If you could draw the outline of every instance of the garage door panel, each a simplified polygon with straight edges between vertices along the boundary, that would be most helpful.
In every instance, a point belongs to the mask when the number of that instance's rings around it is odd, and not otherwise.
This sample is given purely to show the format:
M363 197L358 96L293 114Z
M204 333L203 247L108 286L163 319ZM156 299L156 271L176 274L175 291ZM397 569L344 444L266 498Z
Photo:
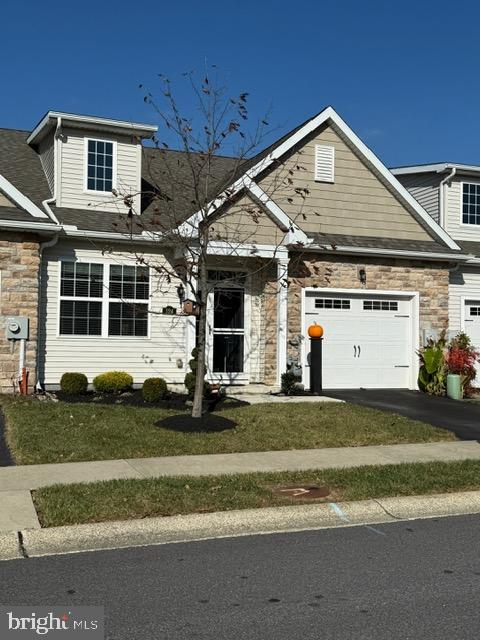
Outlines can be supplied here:
M344 364L350 366L352 365L352 358L354 354L354 345L352 341L347 341L334 344L332 341L329 345L324 339L323 346L323 359L324 367L333 367Z
M342 294L342 309L315 308L314 300L306 296L306 307L310 312L305 318L305 335L309 325L315 322L324 326L323 355L323 388L409 388L410 384L413 351L412 344L412 326L411 299L398 298L395 302L391 296L383 295L379 292L374 295L353 294L348 297ZM320 294L315 292L313 299L322 299L321 305L335 305L335 294ZM305 365L303 382L308 388L310 367ZM306 352L309 353L309 343L307 339Z

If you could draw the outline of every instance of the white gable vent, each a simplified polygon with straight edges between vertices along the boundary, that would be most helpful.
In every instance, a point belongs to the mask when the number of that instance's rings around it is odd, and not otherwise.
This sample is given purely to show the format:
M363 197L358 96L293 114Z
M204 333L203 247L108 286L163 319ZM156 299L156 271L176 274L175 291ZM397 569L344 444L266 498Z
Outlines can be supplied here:
M334 183L334 155L335 149L333 146L319 145L315 145L315 181Z

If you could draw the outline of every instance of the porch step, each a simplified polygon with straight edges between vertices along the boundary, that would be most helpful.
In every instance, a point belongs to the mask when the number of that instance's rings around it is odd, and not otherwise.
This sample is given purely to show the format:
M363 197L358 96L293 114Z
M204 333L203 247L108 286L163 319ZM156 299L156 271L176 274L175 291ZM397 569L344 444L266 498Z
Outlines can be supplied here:
M280 386L271 386L259 384L252 384L250 385L231 385L226 387L226 395L229 396L261 395L264 395L272 393L276 393L280 390Z

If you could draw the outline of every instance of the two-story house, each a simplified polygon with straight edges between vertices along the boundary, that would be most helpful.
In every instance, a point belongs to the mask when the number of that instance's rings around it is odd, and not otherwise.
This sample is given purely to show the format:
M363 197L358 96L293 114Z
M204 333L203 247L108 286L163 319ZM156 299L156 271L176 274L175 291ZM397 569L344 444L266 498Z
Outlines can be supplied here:
M471 249L453 229L444 229L439 219L391 173L330 106L245 163L228 190L236 195L215 213L215 238L209 246L209 277L213 284L208 296L208 378L231 384L262 384L275 387L290 361L300 364L305 385L309 382L308 326L316 321L324 327L324 388L416 388L418 366L417 349L428 332L448 327L449 298L460 275L471 269ZM168 194L168 173L156 171L160 152L144 142L157 130L150 125L49 111L31 132L0 130L0 300L2 316L27 316L31 324L26 358L32 381L46 388L56 388L64 371L82 371L91 381L96 374L113 369L128 370L137 385L150 376L163 376L170 385L182 385L195 335L195 318L183 313L176 280L159 287L156 271L147 266L154 260L171 263L179 258L167 236L147 232L148 221L163 214L141 195L151 186L153 173L164 181L161 189ZM18 345L9 343L0 335L0 379L3 390L9 390L17 375ZM111 193L129 195L135 202L136 231L127 234L123 223L129 207ZM218 157L215 172L227 176L237 159ZM183 171L181 153L172 150L169 171ZM186 196L183 222L195 219ZM246 212L253 203L261 211L254 223ZM289 180L279 180L279 172L287 173Z
M392 172L432 217L452 237L465 253L471 254L470 259L450 271L449 298L449 328L452 332L465 331L471 338L474 345L480 349L480 166L475 166L453 163L435 163L431 164L392 168Z

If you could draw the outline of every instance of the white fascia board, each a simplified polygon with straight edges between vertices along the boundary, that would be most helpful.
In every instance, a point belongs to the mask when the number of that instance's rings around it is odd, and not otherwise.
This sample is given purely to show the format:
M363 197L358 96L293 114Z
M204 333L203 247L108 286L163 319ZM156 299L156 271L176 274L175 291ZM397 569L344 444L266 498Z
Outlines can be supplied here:
M336 246L330 250L328 246L310 245L308 248L309 251L332 254L368 255L386 257L399 257L415 259L442 261L446 260L454 262L463 262L470 261L472 256L468 254L455 254L436 252L415 251L362 247Z
M229 242L213 241L208 244L207 254L214 255L238 257L254 257L275 258L281 260L288 260L288 249L282 246L257 244L241 244L235 245Z
M445 163L432 163L434 164L399 167L393 167L389 169L392 174L397 175L405 175L421 173L440 173L446 171L449 165Z
M284 230L289 232L289 243L307 244L312 241L307 236L291 219L268 195L257 183L250 179L246 181L246 188L254 198L258 200L267 210L276 223Z
M65 226L66 227L62 227L66 236L71 237L86 238L112 240L122 242L128 242L132 241L146 243L158 242L159 238L142 234L134 234L109 232L105 232L82 230Z
M123 129L141 134L150 135L154 133L158 130L158 126L146 124L106 118L88 116L54 111L49 111L37 125L27 139L28 144L33 143L43 130L59 118L62 118L62 123L74 123L78 125L110 127L119 129Z
M63 230L63 226L53 224L36 222L32 222L9 220L2 220L0 217L0 228L9 229L16 229L24 231L28 231L51 232L57 233Z
M33 217L38 218L48 218L48 216L28 198L22 193L10 182L6 178L0 174L0 190L20 207L27 212Z
M422 165L392 168L389 170L395 175L405 175L421 173L443 173L448 170L455 168L458 172L466 171L464 172L480 173L480 165L470 165L454 163L435 163L437 164Z

